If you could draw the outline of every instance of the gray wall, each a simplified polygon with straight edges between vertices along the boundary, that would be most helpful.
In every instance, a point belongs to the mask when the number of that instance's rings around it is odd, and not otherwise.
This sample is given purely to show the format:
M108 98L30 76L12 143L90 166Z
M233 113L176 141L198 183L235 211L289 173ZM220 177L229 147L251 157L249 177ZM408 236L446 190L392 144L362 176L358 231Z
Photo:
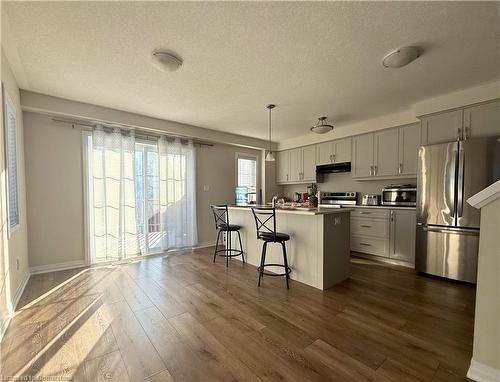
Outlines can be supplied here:
M54 122L50 116L34 113L24 112L25 123L27 190L29 230L29 261L31 267L43 266L85 259L84 244L83 165L82 160L82 135L81 130L59 122ZM210 204L221 203L232 203L234 199L234 189L236 182L236 151L256 155L258 160L257 168L261 169L261 151L219 144L210 147L202 146L196 148L198 237L200 244L206 244L215 240L215 232L210 208ZM204 186L208 186L208 191L204 191Z

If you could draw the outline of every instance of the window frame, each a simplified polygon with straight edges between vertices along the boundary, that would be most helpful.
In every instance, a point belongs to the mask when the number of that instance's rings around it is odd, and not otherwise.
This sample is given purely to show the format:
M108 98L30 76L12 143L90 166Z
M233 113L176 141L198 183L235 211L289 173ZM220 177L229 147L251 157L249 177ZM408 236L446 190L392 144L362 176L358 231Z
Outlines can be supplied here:
M2 81L1 91L2 95L2 104L4 143L5 178L6 196L6 200L7 230L8 238L21 227L21 223L20 208L19 204L20 200L19 189L19 150L17 129L18 123L18 117L17 110L11 98L8 94ZM7 118L7 107L12 110L14 115L15 153L16 179L15 178L16 186L17 208L17 222L11 226L10 205L10 196L11 188L9 180L9 162L10 152L9 148L10 144L9 139L9 128Z
M255 195L256 203L258 202L260 191L260 176L259 159L259 155L243 152L235 152L235 187L239 187L238 180L239 182L238 165L238 159L246 159L255 160L256 164L256 178Z

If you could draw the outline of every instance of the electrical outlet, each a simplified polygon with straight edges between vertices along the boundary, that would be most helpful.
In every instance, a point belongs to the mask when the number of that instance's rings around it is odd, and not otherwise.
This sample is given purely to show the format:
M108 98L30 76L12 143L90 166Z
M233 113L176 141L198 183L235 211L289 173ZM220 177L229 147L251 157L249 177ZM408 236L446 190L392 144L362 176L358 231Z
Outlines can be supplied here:
M19 259L16 259L16 268L18 271L20 266L19 263Z
M334 225L340 225L342 223L341 218L340 216L335 216L334 219Z
M204 185L203 187L203 191L207 192L208 191L210 190L210 186L208 185Z

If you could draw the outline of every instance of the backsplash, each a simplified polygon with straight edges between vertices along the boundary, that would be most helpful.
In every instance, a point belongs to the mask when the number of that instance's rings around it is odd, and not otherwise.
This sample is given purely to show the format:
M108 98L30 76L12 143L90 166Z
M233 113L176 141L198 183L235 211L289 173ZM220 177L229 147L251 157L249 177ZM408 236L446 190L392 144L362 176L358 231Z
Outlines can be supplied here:
M352 191L358 192L358 204L360 204L363 194L381 194L382 190L386 185L393 184L416 184L416 178L403 179L399 178L395 179L379 180L359 181L352 179L352 174L348 172L346 173L325 174L324 182L318 184L319 191L339 192ZM295 192L306 192L307 184L298 184L296 185L287 185L283 187L283 194L292 199Z

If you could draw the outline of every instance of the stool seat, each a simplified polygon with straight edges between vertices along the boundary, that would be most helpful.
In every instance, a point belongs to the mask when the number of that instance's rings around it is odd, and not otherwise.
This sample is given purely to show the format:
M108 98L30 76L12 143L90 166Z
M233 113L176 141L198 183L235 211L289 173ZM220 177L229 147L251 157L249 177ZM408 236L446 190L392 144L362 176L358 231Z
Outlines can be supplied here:
M285 233L277 232L274 234L271 232L260 232L258 238L267 242L281 242L290 240L290 236L289 235Z
M242 227L238 225L227 224L223 223L225 224L220 224L216 227L220 230L225 231L237 231L242 228Z

